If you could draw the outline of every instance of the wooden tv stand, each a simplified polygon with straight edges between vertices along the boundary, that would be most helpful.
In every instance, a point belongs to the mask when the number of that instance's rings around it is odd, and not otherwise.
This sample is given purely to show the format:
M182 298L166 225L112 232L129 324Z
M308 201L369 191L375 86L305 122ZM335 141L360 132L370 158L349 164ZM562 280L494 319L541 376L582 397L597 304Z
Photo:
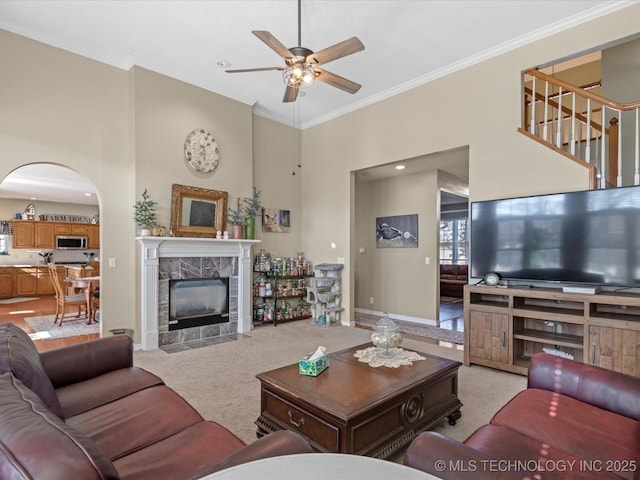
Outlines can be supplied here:
M576 360L636 376L640 376L640 295L621 292L603 292L596 294L563 293L561 288L512 288L495 286L466 285L464 289L464 328L465 340L464 365L477 364L525 375L532 355L545 349L569 354Z

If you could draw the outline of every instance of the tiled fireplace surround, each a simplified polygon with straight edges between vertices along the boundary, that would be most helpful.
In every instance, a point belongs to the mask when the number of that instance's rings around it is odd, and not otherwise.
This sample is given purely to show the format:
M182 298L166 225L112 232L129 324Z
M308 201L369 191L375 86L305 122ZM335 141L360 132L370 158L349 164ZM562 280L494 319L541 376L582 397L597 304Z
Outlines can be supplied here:
M238 259L234 257L175 257L173 258L160 258L159 264L158 313L158 340L159 346L163 346L237 333L238 313ZM177 330L169 330L169 286L170 280L203 278L215 278L218 277L229 277L229 314L227 322L195 327L184 328Z
M221 240L206 238L176 237L137 237L142 248L140 289L141 299L141 337L143 350L152 350L162 346L233 333L248 333L251 328L251 246L260 241L254 240ZM229 277L229 322L198 327L169 331L168 326L169 279L206 278L212 277Z

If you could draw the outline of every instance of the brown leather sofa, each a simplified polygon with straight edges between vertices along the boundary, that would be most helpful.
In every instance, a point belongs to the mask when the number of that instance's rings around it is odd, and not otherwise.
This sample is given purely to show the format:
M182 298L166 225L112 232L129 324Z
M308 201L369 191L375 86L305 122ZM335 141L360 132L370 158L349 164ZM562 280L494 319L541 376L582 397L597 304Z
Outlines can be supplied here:
M0 329L0 479L181 479L198 478L233 465L271 456L311 452L309 445L296 433L285 431L272 433L248 445L221 425L204 419L180 396L150 372L133 366L132 343L128 336L115 336L45 352L39 354L29 336L21 329L11 324L1 324Z
M440 264L440 295L461 298L463 297L463 288L468 282L468 265L464 264L457 265L447 264Z
M640 378L543 353L533 356L529 369L527 389L519 393L496 413L489 424L481 427L462 443L434 432L421 433L410 445L404 458L405 464L445 479L494 479L501 478L526 479L638 479L640 474L640 432L638 420L640 412Z

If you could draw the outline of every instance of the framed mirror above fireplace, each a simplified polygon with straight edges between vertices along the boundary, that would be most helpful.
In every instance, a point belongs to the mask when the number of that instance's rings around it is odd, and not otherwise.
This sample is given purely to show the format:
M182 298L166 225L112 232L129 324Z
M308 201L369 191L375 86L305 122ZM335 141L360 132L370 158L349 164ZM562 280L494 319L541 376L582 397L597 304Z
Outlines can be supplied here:
M175 184L172 184L171 218L171 235L178 237L202 237L215 238L217 231L225 231L228 194L227 192Z

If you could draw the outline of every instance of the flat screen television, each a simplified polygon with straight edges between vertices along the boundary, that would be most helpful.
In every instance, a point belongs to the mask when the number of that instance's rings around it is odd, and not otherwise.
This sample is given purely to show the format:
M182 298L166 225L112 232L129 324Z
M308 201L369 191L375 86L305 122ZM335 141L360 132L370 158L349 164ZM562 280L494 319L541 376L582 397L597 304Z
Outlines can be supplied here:
M470 277L481 278L491 271L506 279L526 281L640 287L640 186L626 187L475 202L471 203L470 249Z

